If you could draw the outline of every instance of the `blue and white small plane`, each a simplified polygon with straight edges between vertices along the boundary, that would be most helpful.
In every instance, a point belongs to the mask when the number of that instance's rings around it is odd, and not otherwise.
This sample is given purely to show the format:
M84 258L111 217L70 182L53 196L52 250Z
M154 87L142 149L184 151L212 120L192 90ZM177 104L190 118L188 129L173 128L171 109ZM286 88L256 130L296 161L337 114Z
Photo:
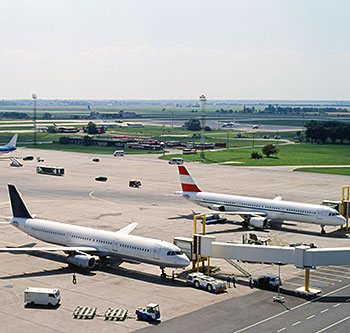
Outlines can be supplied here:
M18 135L19 134L14 134L14 135L7 145L1 146L0 147L0 154L3 154L11 152L15 150L16 150L16 146Z

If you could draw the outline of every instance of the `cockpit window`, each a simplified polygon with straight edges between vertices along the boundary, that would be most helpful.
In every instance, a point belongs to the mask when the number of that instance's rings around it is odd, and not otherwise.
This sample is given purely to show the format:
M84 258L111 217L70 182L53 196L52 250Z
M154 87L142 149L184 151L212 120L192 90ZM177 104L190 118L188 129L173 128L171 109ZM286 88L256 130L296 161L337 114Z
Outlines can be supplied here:
M172 256L179 255L183 254L182 251L168 251L167 254L168 256Z

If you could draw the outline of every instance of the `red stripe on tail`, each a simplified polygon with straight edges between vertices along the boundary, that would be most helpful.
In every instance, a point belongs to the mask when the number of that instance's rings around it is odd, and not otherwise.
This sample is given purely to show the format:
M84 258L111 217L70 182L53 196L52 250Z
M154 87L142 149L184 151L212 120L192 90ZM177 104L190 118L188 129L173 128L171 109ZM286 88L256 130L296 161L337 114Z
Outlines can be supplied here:
M185 192L201 192L201 191L197 186L196 184L186 184L182 183L181 185L182 187L182 191Z
M188 175L188 176L190 175L186 168L187 167L182 166L178 166L179 174L182 175Z

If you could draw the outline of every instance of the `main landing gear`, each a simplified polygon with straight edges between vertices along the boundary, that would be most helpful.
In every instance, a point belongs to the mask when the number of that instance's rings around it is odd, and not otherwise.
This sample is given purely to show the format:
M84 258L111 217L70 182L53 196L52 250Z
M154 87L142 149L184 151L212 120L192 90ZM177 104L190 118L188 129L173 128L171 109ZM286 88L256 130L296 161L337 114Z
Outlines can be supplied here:
M324 225L321 225L321 234L326 234L326 232L324 228Z
M163 267L160 267L161 271L162 271L160 276L161 276L162 279L165 279L166 278L166 274Z

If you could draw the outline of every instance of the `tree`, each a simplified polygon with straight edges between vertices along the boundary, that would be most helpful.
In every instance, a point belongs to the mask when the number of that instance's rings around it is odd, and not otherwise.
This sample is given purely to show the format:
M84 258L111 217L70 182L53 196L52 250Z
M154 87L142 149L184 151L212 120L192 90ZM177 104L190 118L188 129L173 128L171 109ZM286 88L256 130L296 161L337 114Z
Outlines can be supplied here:
M44 119L51 119L52 117L51 113L47 112L45 112L42 117Z
M277 155L277 154L279 151L279 150L275 145L271 144L269 144L265 145L262 149L262 153L268 158L271 157L269 156L274 154Z
M251 154L251 158L254 159L260 159L264 157L258 152L254 151L253 151Z
M48 133L57 133L58 132L56 128L57 127L51 126L49 126L47 130Z
M62 137L59 138L59 143L62 144L69 144L69 138L66 136Z
M185 125L184 125L187 130L196 131L202 130L201 129L200 121L198 119L192 118L186 122L185 121Z
M84 146L91 146L92 144L92 138L89 136L87 135L83 137L83 142L82 142Z
M88 124L88 134L97 134L98 132L96 125L96 124L90 121Z

